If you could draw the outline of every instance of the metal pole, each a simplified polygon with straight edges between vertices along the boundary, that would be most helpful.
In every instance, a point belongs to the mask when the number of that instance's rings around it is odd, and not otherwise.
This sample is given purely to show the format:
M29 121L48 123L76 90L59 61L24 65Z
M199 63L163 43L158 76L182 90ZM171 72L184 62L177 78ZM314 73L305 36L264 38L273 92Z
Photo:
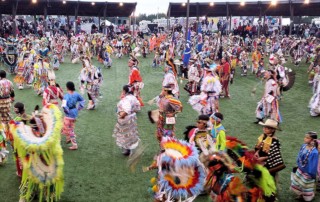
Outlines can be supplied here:
M294 9L292 4L292 0L290 0L290 8L289 6L290 10L290 24L289 35L293 34L292 33L293 23Z
M75 34L79 33L78 32L78 25L77 20L78 16L79 4L79 0L78 2L75 9Z
M36 15L32 16L34 17L34 30L35 28L34 32L37 33L37 19Z
M262 11L261 7L261 3L259 0L259 18L258 22L259 20L258 27L258 38L260 38L261 30L261 21Z
M187 43L188 32L189 26L189 19L190 5L190 0L187 0L187 15L186 24L185 37L186 41L185 39L185 43Z
M16 1L14 1L12 5L12 14L13 24L13 28L12 33L15 38L16 36L16 15L18 2Z
M106 1L105 7L103 13L104 26L103 29L103 34L106 34L106 28L107 30L106 25L106 20L107 8L107 4L108 4Z
M170 19L171 15L170 17L171 13L171 4L170 2L167 16L167 28L168 32L170 28Z
M226 10L227 16L226 14L227 17L227 21L229 18L229 4L230 3L226 2ZM228 34L227 31L226 29L226 34ZM230 28L229 27L229 29L230 29Z
M44 9L44 29L46 33L48 29L47 28L47 6L45 6Z
M199 2L197 2L196 11L196 13L197 17L196 15L197 20L195 21L197 21L196 26L196 31L198 31L199 27L198 29L199 21Z
M135 11L134 9L133 16L134 20L133 25L133 37L135 37L135 27L136 19L135 15Z

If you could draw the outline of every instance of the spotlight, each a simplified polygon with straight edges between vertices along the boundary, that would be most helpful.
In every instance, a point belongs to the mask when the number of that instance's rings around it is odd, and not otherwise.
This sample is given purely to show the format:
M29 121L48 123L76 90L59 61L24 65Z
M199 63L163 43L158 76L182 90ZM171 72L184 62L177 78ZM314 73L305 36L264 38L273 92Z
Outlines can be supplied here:
M186 3L182 3L182 6L186 6Z
M245 2L246 1L242 0L240 3L241 6L245 6Z
M90 3L92 4L93 7L95 4L95 2Z
M276 6L277 4L277 0L272 0L271 3L272 6Z
M35 3L33 4L37 3L37 0L32 0L32 3Z
M66 4L66 1L63 1L63 4Z
M309 0L305 0L304 2L305 4L309 4L310 1Z
M210 2L209 4L210 6L214 6L214 2Z
M119 5L122 6L123 6L123 2L120 2Z

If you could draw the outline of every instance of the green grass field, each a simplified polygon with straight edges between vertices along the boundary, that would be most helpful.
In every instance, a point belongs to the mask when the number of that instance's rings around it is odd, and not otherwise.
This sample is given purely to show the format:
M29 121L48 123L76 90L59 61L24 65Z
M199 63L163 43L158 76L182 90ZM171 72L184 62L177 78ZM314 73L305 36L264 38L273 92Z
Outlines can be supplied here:
M146 105L138 115L138 128L143 145L147 146L143 156L137 166L136 172L130 172L126 164L128 159L122 155L112 136L113 128L116 121L115 109L121 92L122 86L128 82L129 69L127 65L128 57L121 59L114 59L114 63L111 69L103 69L104 81L102 88L103 97L94 111L82 110L76 124L76 131L79 147L78 151L69 151L63 140L62 146L64 150L65 169L64 167L65 183L64 191L61 201L66 202L106 201L115 202L136 202L153 201L147 190L150 178L154 176L156 171L143 173L141 167L150 164L158 149L158 144L155 138L155 126L148 122L147 111L157 107ZM307 83L306 64L299 68L287 63L287 67L292 67L296 72L296 82L290 92L285 92L279 107L283 117L282 131L276 133L282 145L282 152L287 168L280 172L279 201L293 201L295 196L289 191L291 170L295 163L296 157L306 132L310 130L319 131L319 118L311 118L307 107L309 100L312 95L311 90ZM231 99L221 99L220 104L221 111L225 117L223 124L227 130L227 134L239 138L247 143L252 148L255 144L258 137L262 132L262 127L254 124L256 104L262 95L263 85L258 85L256 95L251 95L251 90L260 81L252 75L241 77L238 68L234 84L230 86ZM0 167L0 201L11 202L19 201L19 179L15 174L15 165L11 153L7 164ZM144 80L145 86L142 92L143 100L146 102L160 93L163 74L163 68L152 69L151 64L153 56L149 55L147 59L140 58L140 69ZM178 115L177 122L177 136L182 139L185 126L196 123L197 114L187 102L189 96L182 88L186 81L180 87L182 101L184 105L183 112ZM67 58L66 63L61 66L60 70L56 72L58 83L65 89L65 83L70 80L76 82L76 86L80 87L78 77L81 66L80 64L71 64ZM16 100L25 103L28 112L31 112L36 104L41 104L41 98L35 95L32 89L25 89L21 91L16 90ZM201 196L196 201L209 201L208 196ZM97 66L101 65L94 61Z

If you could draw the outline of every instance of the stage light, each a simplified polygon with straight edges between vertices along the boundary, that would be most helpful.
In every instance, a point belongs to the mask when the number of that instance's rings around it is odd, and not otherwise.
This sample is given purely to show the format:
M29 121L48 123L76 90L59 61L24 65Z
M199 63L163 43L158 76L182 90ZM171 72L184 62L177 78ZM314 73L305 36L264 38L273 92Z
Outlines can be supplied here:
M276 6L277 4L277 0L272 0L271 3L272 6Z
M245 6L245 1L243 0L241 0L240 4L241 6Z
M63 1L63 4L66 4L66 1Z
M37 0L32 0L32 3L35 3L33 4L37 3Z
M309 0L305 0L304 2L305 4L309 4L310 1Z
M182 6L186 6L186 3L182 3Z
M214 2L210 2L209 6L210 4L210 6L214 6Z
M92 4L93 7L95 4L95 2L90 3Z
M121 6L123 6L123 3L121 2L118 4Z

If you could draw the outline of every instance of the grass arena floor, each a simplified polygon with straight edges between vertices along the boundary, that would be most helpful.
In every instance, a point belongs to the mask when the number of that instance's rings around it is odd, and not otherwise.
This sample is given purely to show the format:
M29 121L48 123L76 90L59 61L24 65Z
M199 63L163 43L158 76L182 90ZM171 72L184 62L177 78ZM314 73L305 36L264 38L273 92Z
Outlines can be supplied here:
M150 123L147 116L147 110L157 109L155 105L151 106L146 105L138 115L138 127L142 144L147 147L134 173L127 166L127 158L122 155L112 136L113 128L116 121L115 111L122 87L128 80L129 69L127 65L128 58L124 56L121 60L114 58L112 69L103 69L104 82L101 91L103 95L95 111L81 110L76 126L76 131L79 148L77 151L69 151L66 144L62 141L65 165L64 169L65 183L64 191L61 202L109 201L114 202L141 202L153 200L148 192L149 180L155 175L156 171L143 173L141 167L150 164L158 149L158 144L155 138L155 126ZM311 89L308 85L307 65L303 64L298 68L291 64L285 64L296 71L296 81L293 88L285 93L280 103L280 108L283 118L282 130L276 133L282 145L282 152L287 168L280 173L278 197L280 201L294 201L295 196L289 191L290 181L290 173L295 164L296 158L306 132L312 130L319 132L319 118L314 118L309 115L308 102L312 95ZM240 70L238 67L234 82L230 87L231 99L221 99L220 104L221 111L226 119L222 122L226 128L227 134L239 138L244 141L252 148L255 144L258 137L262 132L262 127L254 124L256 104L262 96L263 85L258 85L255 96L251 94L252 88L260 82L251 74L247 77L240 77ZM153 56L149 55L146 59L140 57L140 69L145 85L142 94L145 103L160 93L163 76L163 67L153 69L151 65ZM15 165L11 152L7 164L0 167L0 202L14 202L19 200L19 180L15 174ZM185 126L196 123L197 114L187 102L189 95L182 89L186 81L180 81L181 100L183 104L183 112L178 115L176 129L177 138L183 138L183 133ZM78 77L82 64L71 64L68 57L65 63L61 65L60 70L56 71L57 81L65 90L65 83L70 80L75 82L78 90L79 82ZM36 104L41 104L41 97L36 96L32 89L16 90L16 101L24 102L28 112L31 112ZM196 202L210 201L207 195L196 198ZM94 58L94 65L101 66ZM315 201L320 201L319 195ZM9 79L14 79L10 74ZM2 64L1 69L5 68Z

